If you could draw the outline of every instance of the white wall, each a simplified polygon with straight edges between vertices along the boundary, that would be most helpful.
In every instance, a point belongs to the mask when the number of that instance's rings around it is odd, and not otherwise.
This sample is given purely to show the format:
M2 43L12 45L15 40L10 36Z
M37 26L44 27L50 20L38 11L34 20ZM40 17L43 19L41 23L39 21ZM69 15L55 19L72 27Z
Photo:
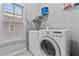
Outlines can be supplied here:
M26 46L27 44L27 50L29 47L28 43L29 44L28 42L30 41L28 40L29 38L28 34L29 36L29 30L33 29L33 26L32 21L35 16L39 13L39 11L40 5L39 7L37 3L33 4L34 3L28 3L24 5L26 5L26 10L25 15L26 13L26 19L28 20L29 24L28 24L26 20L26 37L27 41Z
M0 46L1 44L2 39L1 41L2 37L1 25L2 23L1 22L3 19L2 10L1 12L2 8L2 4L0 4Z
M69 29L71 32L72 33L72 40L71 40L71 53L72 55L79 55L79 40L78 39L79 38L79 27L78 27L79 26L79 9L74 9L69 11L64 11L62 9L63 8L63 4L44 4L44 5L47 5L49 7L49 18L48 18L48 27L52 27L53 28L65 29L66 28L66 29ZM62 11L61 10L62 10Z
M27 12L27 17L30 22L37 13L38 11L39 13L40 8L44 6L48 6L49 8L49 12L48 21L46 25L46 26L54 28L65 29L65 28L70 30L72 34L71 47L71 54L74 55L79 55L79 50L78 52L79 48L79 42L78 37L79 39L79 26L78 28L79 24L79 9L69 11L65 11L61 10L63 9L63 4L54 4L56 3L53 4L49 3L51 4L46 4L44 3L39 5L38 3L38 7L36 4L27 4L27 10L26 14ZM43 19L45 20L47 18ZM30 27L32 27L31 25ZM44 21L43 21L43 22L44 22Z
M0 46L1 44L1 18L0 20ZM1 17L1 12L0 15Z

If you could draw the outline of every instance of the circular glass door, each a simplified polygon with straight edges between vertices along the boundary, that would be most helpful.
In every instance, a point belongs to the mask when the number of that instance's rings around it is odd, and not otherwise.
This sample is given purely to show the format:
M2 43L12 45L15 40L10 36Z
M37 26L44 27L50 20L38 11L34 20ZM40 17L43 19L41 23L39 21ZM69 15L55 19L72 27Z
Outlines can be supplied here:
M55 40L49 37L43 37L40 44L42 54L44 55L51 56L60 56L61 54L60 48L59 47Z

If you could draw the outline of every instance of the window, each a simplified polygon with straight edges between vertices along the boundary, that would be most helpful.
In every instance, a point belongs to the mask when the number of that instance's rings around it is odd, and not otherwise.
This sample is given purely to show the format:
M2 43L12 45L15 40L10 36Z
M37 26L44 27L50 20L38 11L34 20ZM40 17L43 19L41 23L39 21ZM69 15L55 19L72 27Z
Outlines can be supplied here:
M0 2L0 12L2 9L2 4Z
M15 5L15 14L18 15L22 15L22 7L21 7L17 5Z
M23 10L21 6L15 5L15 11L14 9L15 17L17 17L21 18L22 16L22 12L23 14L22 10Z
M9 24L9 32L15 32L15 24Z
M7 12L13 13L13 4L9 3L5 3L4 6L4 11Z
M22 18L23 14L23 6L17 5L19 4L9 3L4 3L4 15L16 17Z
M3 6L4 18L5 21L16 22L17 22L21 21L23 18L23 6L13 3L4 3ZM17 29L14 29L15 25L14 24L10 24L9 27L9 32L15 32L13 31ZM18 21L18 20L19 20L20 21Z
M15 3L4 3L3 6L4 19L3 22L4 22L3 25L4 25L3 30L3 40L2 38L3 42L1 43L9 42L17 40L19 40L20 37L24 37L22 36L23 34L24 29L23 26L23 6L19 5ZM18 39L15 39L16 38Z

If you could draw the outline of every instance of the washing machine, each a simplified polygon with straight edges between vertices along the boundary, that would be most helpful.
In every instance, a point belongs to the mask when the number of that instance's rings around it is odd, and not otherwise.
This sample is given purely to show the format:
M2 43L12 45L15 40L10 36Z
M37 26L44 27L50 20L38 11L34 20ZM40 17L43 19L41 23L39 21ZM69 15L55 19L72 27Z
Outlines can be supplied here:
M57 29L51 29L49 30L40 30L39 33L39 41L38 39L39 43L39 45L38 43L36 48L35 46L36 50L35 51L39 53L36 54L34 55L41 56L69 56L70 54L70 38L71 40L70 36L71 38L70 33L69 31L65 29L61 30Z
M35 30L30 30L29 33L29 50L32 54L33 55L37 55L38 53L37 48L38 50L39 45L38 47L39 40L38 42L39 38L39 31Z

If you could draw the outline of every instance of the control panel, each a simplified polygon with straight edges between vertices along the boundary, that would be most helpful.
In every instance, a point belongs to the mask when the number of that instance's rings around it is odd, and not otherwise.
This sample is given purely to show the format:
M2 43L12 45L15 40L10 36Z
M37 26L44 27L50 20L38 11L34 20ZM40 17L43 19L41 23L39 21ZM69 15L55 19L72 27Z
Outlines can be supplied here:
M52 31L54 32L47 31L46 34L48 36L50 36L62 38L62 32L58 31Z
M52 32L53 34L52 33L53 37L57 37L62 38L62 32L58 31L54 31Z

